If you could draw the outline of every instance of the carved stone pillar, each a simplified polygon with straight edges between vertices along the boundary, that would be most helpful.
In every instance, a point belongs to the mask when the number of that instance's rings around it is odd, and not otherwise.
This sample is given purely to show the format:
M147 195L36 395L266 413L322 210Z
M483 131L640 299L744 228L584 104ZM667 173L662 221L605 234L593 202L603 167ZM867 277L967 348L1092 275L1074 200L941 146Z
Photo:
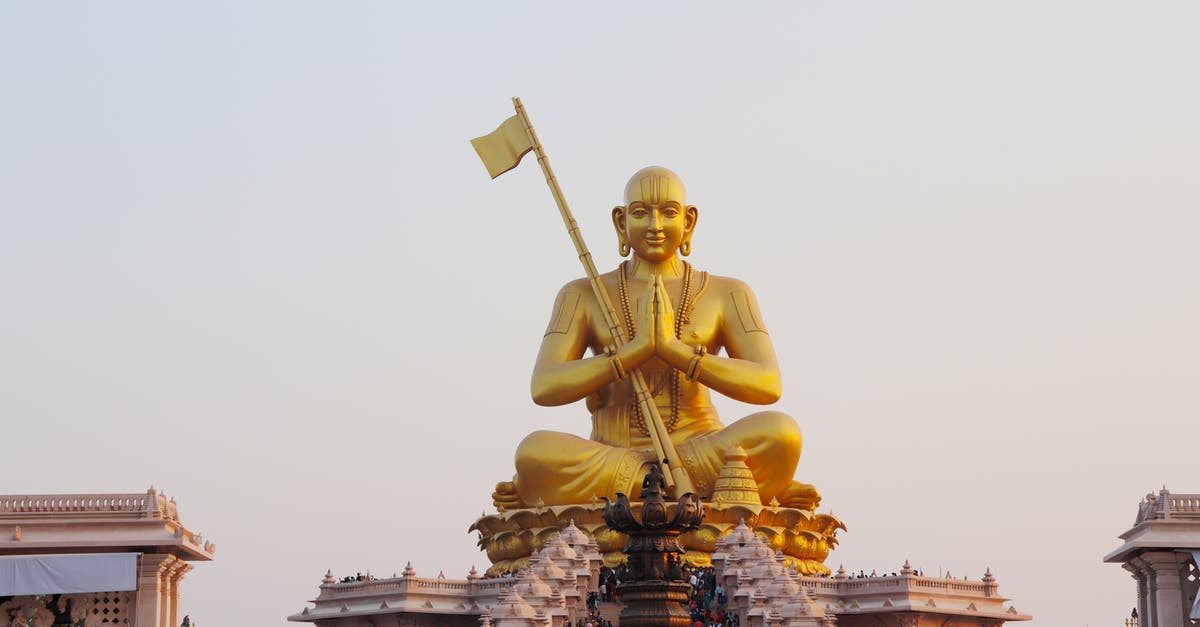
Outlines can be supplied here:
M1136 605L1139 617L1149 627L1151 614L1148 609L1147 604L1147 597L1148 589L1146 569L1141 561L1134 559L1121 565L1127 570L1136 581L1137 589Z
M181 561L176 557L172 555L165 560L160 571L160 597L158 627L174 627L168 622L171 609L171 582L174 573Z
M168 621L165 627L173 627L179 624L179 615L180 583L185 574L195 567L182 560L178 560L174 564L169 573L170 585L169 595L170 607L168 614Z
M163 599L162 582L162 572L170 560L175 560L175 556L164 554L144 554L139 558L137 577L136 606L134 620L134 627L161 627L161 604Z
M1155 622L1151 624L1155 627L1179 626L1187 624L1184 611L1180 569L1181 565L1180 556L1174 552L1148 552L1141 555L1142 560L1148 565L1153 576L1154 597L1152 601L1155 609L1153 613Z
M1135 557L1128 560L1128 564L1132 565L1141 576L1141 580L1145 586L1143 605L1139 607L1139 622L1144 627L1155 627L1159 624L1157 616L1157 604L1155 600L1157 590L1156 579L1148 562L1140 557Z

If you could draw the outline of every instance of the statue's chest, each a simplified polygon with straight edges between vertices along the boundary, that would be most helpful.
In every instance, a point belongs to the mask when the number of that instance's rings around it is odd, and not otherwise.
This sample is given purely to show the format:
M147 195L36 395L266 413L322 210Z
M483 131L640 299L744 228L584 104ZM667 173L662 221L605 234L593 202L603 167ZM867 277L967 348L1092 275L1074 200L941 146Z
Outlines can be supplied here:
M707 293L693 300L690 308L684 309L673 302L672 321L678 337L684 342L693 346L703 345L712 349L719 340L720 305ZM627 337L633 337L645 331L639 328L636 313L641 305L640 299L631 297L629 304L631 310L630 315L626 315L622 303L614 302L616 316ZM596 309L591 317L593 336L598 339L601 346L612 343L611 337L602 312Z

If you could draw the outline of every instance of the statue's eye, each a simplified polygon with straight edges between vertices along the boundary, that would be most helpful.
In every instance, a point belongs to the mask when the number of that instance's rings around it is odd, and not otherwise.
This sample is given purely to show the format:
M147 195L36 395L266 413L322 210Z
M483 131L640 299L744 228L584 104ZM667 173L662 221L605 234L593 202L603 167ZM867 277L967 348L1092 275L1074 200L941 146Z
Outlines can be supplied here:
M636 209L631 212L632 216L636 218L643 218L647 215L647 211L643 209Z

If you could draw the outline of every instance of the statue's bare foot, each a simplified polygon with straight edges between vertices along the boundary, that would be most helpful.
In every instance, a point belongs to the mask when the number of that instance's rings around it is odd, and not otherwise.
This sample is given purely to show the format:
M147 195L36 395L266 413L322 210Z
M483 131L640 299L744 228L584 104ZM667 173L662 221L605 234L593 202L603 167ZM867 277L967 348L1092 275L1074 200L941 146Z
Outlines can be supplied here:
M501 511L527 507L517 492L515 484L510 481L497 483L495 490L492 495L494 507Z
M779 499L782 506L807 510L815 510L821 501L821 497L816 488L812 485L794 481Z

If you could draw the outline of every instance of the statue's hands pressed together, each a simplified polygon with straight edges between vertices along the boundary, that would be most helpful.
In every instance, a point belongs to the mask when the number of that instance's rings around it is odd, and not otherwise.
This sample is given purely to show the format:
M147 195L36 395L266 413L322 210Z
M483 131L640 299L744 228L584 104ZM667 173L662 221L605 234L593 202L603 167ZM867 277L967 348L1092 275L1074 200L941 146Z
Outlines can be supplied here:
M675 309L663 278L659 274L654 280L655 290L656 316L655 331L655 353L657 357L681 371L685 369L693 354L694 348L681 341L676 335Z
M622 347L618 354L626 368L633 369L641 366L656 355L660 341L657 329L660 323L654 282L647 282L646 288L638 301L636 318L632 336L629 342Z
M648 281L642 296L639 300L634 336L627 345L630 357L626 360L624 350L620 356L627 367L639 367L651 358L656 357L669 364L675 365L681 363L686 364L693 352L693 348L688 346L676 337L674 307L664 281L660 275L656 275L652 281Z

